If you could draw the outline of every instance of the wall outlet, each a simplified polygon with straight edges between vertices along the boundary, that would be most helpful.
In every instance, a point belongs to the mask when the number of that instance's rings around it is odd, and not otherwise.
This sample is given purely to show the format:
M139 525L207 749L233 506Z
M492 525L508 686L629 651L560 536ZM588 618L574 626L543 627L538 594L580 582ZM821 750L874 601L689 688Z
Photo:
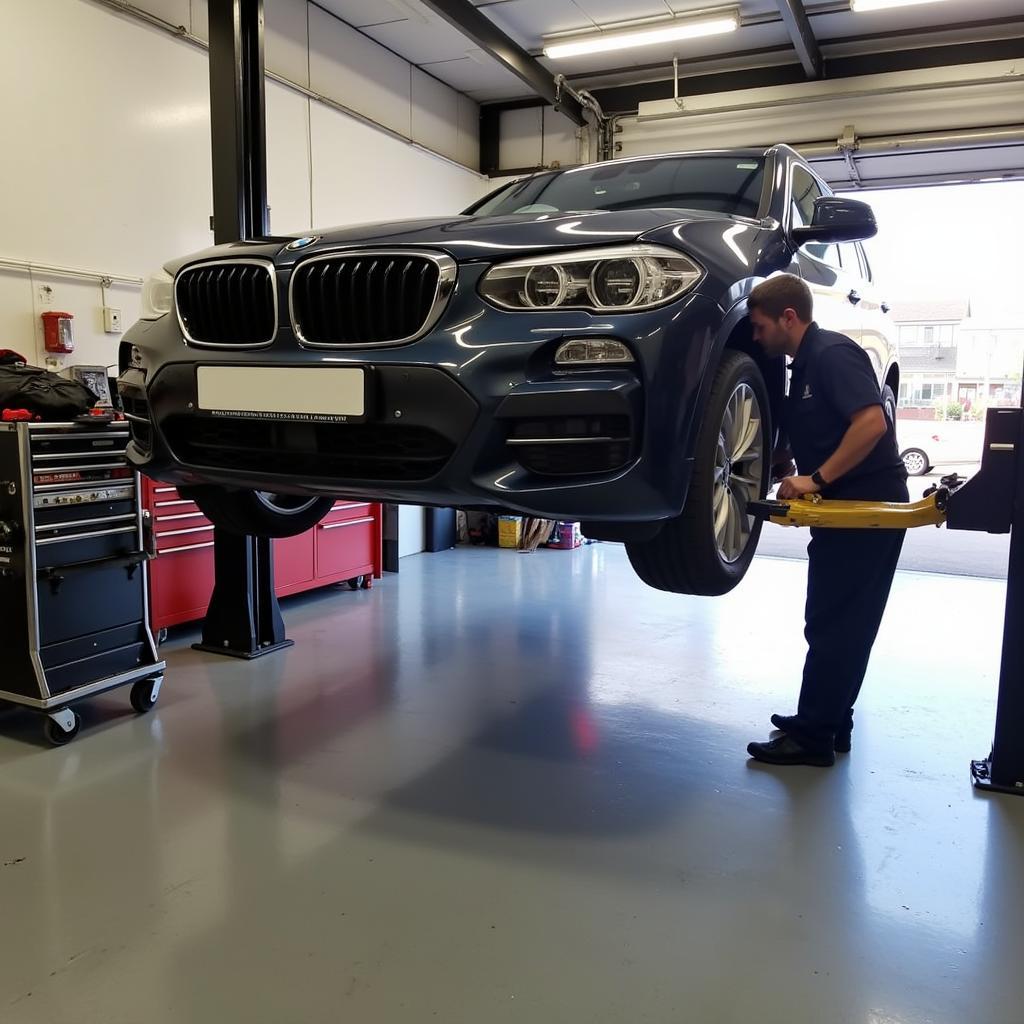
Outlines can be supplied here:
M45 358L44 364L44 368L52 372L58 372L62 366L62 362L57 356L50 355Z
M117 334L122 333L121 309L112 307L107 306L103 307L104 323L104 329L106 333Z

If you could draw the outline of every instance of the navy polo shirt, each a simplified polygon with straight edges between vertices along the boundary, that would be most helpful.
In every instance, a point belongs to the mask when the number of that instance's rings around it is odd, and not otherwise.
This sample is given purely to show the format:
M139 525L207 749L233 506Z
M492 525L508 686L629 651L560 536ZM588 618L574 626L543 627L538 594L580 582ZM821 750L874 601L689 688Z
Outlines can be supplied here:
M791 364L790 393L786 403L785 428L800 475L811 475L837 450L856 412L874 405L882 405L879 384L869 356L856 342L842 334L823 330L811 323ZM860 464L822 491L825 497L873 500L898 500L908 475L899 454L893 425L886 416L887 432Z

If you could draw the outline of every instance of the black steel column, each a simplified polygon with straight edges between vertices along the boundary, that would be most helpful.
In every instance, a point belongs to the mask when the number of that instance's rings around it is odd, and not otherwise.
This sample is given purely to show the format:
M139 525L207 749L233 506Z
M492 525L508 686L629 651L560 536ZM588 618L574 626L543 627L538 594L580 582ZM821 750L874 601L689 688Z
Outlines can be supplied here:
M213 191L213 216L214 238L216 244L264 237L268 234L263 34L264 30L263 0L209 0L209 58Z
M209 51L214 237L216 244L267 237L268 233L263 38L264 29L263 0L209 0ZM250 659L292 644L287 640L274 586L273 543L270 538L235 535L216 528L214 536L215 586L203 625L203 638L197 649Z
M214 538L215 586L203 623L202 642L193 645L194 649L246 659L251 659L291 645L293 641L287 639L275 592L272 541L268 538L237 535L216 528Z
M1015 488L1014 492L1006 598L995 731L992 749L988 759L971 763L973 783L979 788L1024 795L1024 411L1017 416Z

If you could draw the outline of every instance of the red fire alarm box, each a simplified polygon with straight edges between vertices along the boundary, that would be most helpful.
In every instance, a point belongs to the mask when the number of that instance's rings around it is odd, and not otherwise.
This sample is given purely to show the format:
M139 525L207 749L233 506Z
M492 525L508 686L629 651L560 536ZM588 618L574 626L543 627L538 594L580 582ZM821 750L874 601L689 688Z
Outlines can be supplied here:
M69 353L74 351L73 322L74 317L72 313L57 311L48 311L41 314L44 327L44 344L46 352L61 353Z

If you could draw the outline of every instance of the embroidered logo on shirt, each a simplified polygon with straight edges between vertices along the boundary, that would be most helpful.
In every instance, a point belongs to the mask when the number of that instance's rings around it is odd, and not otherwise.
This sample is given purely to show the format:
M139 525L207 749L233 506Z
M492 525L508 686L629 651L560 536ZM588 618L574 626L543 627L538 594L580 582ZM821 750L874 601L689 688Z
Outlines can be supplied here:
M813 398L813 394L810 388L809 384L805 384L802 396L802 400L805 400Z

